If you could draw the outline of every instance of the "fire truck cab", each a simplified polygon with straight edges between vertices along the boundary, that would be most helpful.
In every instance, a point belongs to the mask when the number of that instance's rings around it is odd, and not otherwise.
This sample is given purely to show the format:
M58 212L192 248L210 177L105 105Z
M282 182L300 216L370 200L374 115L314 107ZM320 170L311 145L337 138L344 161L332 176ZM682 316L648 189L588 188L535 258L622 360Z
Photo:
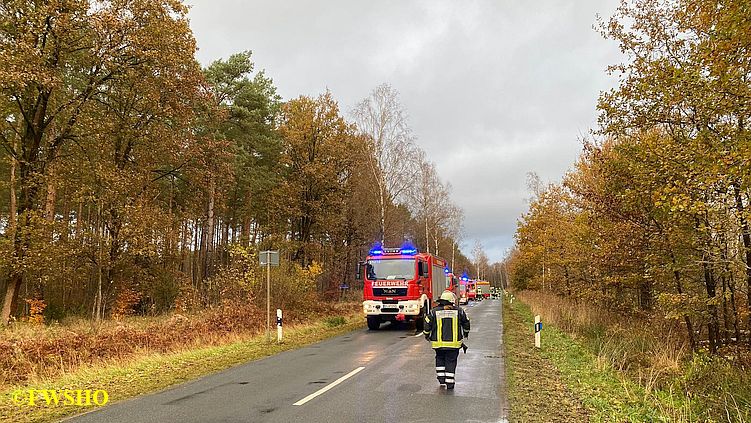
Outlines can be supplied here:
M490 282L486 281L485 281L480 280L476 281L476 292L478 299L485 299L490 298L491 293L490 288Z
M459 300L459 304L468 304L468 278L465 273L459 280L459 294L458 296Z
M476 282L473 280L468 280L467 283L467 295L468 301L475 301L477 296L476 291Z
M382 248L379 244L371 249L365 261L358 264L357 279L363 281L363 309L369 329L377 330L383 321L415 321L418 329L422 331L423 317L445 289L451 289L455 279L446 268L446 261L434 255L419 252L415 247L406 244L400 248Z

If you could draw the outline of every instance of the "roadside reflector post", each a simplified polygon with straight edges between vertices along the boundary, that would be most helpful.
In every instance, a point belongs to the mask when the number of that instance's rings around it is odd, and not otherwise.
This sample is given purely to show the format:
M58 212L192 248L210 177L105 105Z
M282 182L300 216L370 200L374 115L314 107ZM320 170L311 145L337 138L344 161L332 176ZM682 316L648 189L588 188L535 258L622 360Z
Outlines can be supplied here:
M281 343L282 341L283 334L282 329L282 312L281 308L276 310L277 316L277 342Z
M541 319L539 315L535 315L535 322L534 326L535 338L535 347L539 349L540 347L541 349L541 336L542 324Z

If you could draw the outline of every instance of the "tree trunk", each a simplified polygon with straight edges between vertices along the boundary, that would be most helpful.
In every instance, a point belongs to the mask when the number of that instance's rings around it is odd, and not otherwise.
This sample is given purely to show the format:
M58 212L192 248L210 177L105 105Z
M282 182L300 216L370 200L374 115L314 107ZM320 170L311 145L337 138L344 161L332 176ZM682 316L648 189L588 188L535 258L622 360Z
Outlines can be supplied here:
M216 190L215 184L216 184L214 176L212 172L209 176L209 188L208 186L209 199L207 209L207 220L206 218L204 233L205 233L203 249L202 278L205 281L210 275L210 268L212 264L213 256L214 239L215 231L215 198Z
M746 206L744 204L739 184L734 182L733 187L735 200L738 213L738 217L741 229L744 249L745 269L745 274L747 289L747 304L751 309L751 233L748 221L744 215ZM748 314L748 328L751 332L751 313ZM751 347L751 334L750 332L747 339L749 347Z
M385 242L385 214L386 216L385 209L385 198L384 185L379 176L377 179L379 188L380 227L380 240L382 246Z
M70 211L70 199L68 198L67 191L68 191L65 187L62 194L63 198L62 209L61 211L62 215L62 231L60 235L62 241L67 241L69 237Z
M9 214L8 216L9 224L8 238L15 239L17 220L16 175L17 161L15 156L11 155L10 159ZM13 281L9 279L6 284L5 294L3 298L2 308L0 310L0 318L3 324L6 324L9 320L12 308L13 298L17 289ZM14 138L13 149L14 154L17 147Z
M717 306L715 304L709 303L708 308L710 315L710 320L708 324L708 334L710 347L710 351L713 355L717 352L719 333L719 322ZM702 265L707 295L710 301L714 301L716 294L716 283L708 263L710 257L705 253L702 260Z
M45 219L49 222L54 222L55 216L55 206L57 195L57 190L54 179L53 174L48 178L47 185L47 190L45 206L44 215Z
M430 254L430 250L429 233L428 226L429 228L428 222L428 218L426 214L425 219L425 230L426 244L427 253Z
M14 155L10 155L10 165L9 208L9 238L14 239L17 220L16 175L17 161ZM15 139L12 148L15 155L16 147L17 149Z
M677 263L673 252L671 250L670 254L673 267L673 273L677 291L679 295L683 294L680 272L677 268ZM684 321L686 325L688 335L690 344L692 351L696 351L696 343L694 329L690 317L686 314L684 314Z
M222 219L221 228L222 226L222 232L220 246L222 257L222 264L224 265L228 264L229 258L228 250L229 234L229 221L225 219Z
M649 281L642 281L639 285L639 296L640 298L639 302L641 310L650 311L652 308L652 300L653 294L652 283Z
M82 225L83 205L83 200L79 200L78 205L77 213L76 214L75 233L75 237L80 240L80 234Z
M20 163L20 172L21 196L18 206L18 213L21 218L17 221L17 225L13 240L13 250L17 261L22 263L29 249L29 245L30 241L24 229L30 225L30 214L34 212L38 197L39 192L39 188L35 181L37 173L30 165L31 161L25 160ZM0 312L0 320L4 325L9 322L11 314L17 309L17 305L19 290L24 281L24 275L23 270L14 266L11 270L9 280L7 286L2 310Z

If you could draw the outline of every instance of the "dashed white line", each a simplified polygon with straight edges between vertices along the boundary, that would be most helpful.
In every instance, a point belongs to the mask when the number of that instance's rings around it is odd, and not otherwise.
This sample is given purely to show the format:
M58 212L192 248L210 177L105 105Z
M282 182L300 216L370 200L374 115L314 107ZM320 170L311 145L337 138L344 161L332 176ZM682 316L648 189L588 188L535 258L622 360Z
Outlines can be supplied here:
M293 406L299 406L304 404L318 396L324 393L358 373L366 367L358 367L349 373L341 377L330 384L319 390L309 395L294 403Z

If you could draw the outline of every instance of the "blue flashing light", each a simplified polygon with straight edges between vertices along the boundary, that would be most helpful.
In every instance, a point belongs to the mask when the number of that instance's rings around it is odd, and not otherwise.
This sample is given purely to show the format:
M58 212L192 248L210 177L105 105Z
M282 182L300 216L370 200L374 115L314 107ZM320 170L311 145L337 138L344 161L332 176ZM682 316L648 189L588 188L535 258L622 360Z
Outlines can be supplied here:
M469 280L468 276L466 272L465 271L462 275L461 280L463 281L467 281Z
M444 268L444 273L447 274L451 273L450 272L449 268L447 267Z
M405 241L405 242L401 247L400 251L402 255L416 255L418 252L417 248L408 241Z
M384 253L383 249L380 243L381 242L377 242L370 250L368 254L372 256L383 255Z

